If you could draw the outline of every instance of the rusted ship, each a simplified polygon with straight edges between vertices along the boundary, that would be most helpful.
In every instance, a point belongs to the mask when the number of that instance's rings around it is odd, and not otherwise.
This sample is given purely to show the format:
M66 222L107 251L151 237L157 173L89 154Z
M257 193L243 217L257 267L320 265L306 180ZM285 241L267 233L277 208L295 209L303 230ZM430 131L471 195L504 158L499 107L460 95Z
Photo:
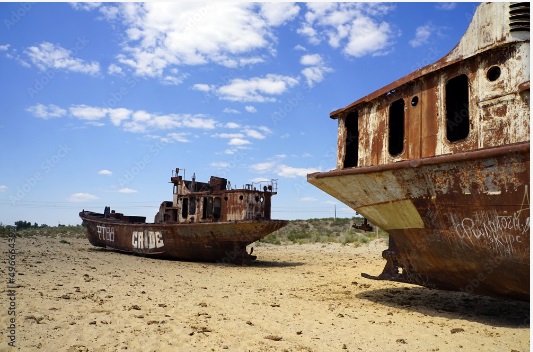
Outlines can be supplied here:
M308 175L309 182L354 209L389 234L389 248L382 253L387 262L380 276L362 275L367 278L403 282L439 289L521 300L530 300L530 214L529 206L530 146L530 66L529 3L495 3L479 4L467 30L457 45L439 61L424 67L342 108L330 113L330 117L338 121L337 169Z
M257 258L246 251L247 246L276 230L286 225L288 220L271 220L271 197L277 193L277 180L248 184L239 189L231 189L231 185L226 178L211 176L209 182L197 182L194 175L191 180L185 180L177 168L172 174L170 181L173 185L173 201L162 201L153 223L146 223L146 218L141 216L128 216L116 212L106 207L104 213L97 213L83 210L79 215L87 229L87 236L92 245L128 252L157 257L196 261L246 263Z

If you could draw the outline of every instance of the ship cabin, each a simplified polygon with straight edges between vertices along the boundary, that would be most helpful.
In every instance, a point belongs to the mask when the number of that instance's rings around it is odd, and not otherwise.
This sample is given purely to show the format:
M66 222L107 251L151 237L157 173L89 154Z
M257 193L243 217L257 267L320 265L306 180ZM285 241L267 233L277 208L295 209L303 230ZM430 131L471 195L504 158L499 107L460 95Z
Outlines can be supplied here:
M530 3L495 3L479 4L470 26L456 47L440 60L422 68L354 102L346 107L330 113L330 118L338 120L337 170L359 167L378 166L406 160L424 158L529 142L530 104L529 26L530 16Z
M170 181L173 185L173 200L162 202L154 220L155 223L204 223L219 222L265 220L271 220L271 197L277 193L277 180L274 179L245 185L241 188L232 189L231 184L226 178L211 176L209 182L197 182L194 173L191 180L184 180L184 176L180 175L180 169L176 168Z

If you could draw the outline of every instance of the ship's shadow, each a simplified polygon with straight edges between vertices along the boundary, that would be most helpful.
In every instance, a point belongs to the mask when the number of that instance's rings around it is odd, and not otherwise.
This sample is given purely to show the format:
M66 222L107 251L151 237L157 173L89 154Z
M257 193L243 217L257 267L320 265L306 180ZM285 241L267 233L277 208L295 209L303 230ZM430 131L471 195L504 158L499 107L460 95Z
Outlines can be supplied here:
M403 310L414 311L431 316L467 320L493 326L516 328L528 328L530 324L530 302L525 302L510 300L504 300L458 292L435 290L422 287L411 287L371 290L358 293L356 297L365 300Z

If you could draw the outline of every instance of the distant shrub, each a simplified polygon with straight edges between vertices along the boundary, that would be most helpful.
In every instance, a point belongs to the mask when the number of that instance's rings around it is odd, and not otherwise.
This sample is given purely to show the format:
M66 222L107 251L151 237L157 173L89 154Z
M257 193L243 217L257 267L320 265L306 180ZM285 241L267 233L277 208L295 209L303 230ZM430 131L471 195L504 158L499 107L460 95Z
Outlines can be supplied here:
M377 238L382 238L388 235L380 229L376 237L376 231L366 232L353 228L352 225L362 223L364 219L357 217L352 218L326 218L320 219L316 218L307 220L295 220L289 221L288 225L270 234L259 241L260 243L281 244L291 244L296 243L300 244L309 243L325 243L329 242L340 243L344 245L351 244L357 246L365 244Z

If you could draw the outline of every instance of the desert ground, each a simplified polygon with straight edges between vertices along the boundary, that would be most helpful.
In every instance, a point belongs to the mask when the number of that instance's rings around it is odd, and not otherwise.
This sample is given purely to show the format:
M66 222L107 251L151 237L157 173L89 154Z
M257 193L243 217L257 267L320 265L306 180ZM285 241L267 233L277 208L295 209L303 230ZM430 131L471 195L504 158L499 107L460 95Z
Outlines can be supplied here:
M248 266L159 260L93 248L85 239L40 237L16 238L15 283L15 329L10 329L8 274L8 243L6 238L0 239L2 248L0 327L1 351L10 351L10 335L14 336L16 349L23 351L335 351L530 351L530 303L499 300L456 292L438 291L411 285L362 278L360 273L379 274L385 262L380 255L386 244L382 238L355 248L354 244L322 243L283 245L262 244L253 246L257 260Z

